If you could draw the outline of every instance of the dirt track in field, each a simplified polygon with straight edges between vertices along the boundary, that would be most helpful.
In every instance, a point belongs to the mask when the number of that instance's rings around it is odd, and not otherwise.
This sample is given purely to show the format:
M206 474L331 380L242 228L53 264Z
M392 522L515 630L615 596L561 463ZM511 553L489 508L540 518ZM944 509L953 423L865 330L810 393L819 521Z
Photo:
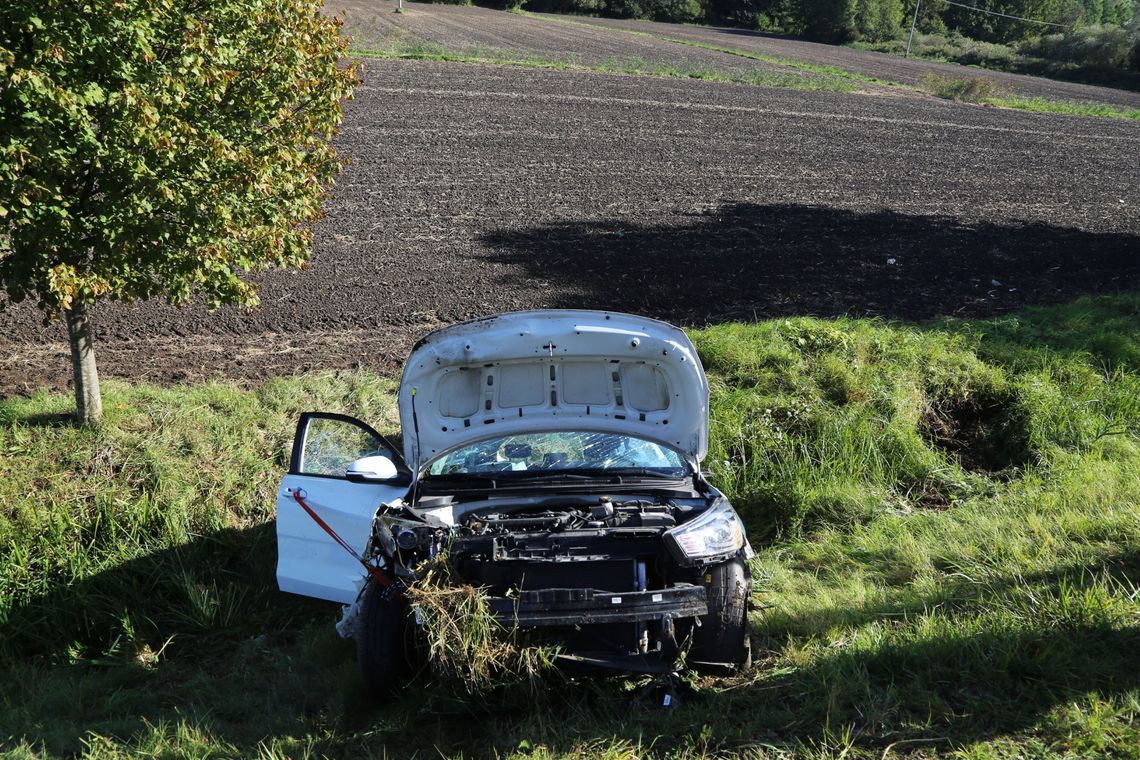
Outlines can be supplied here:
M414 338L437 324L508 309L543 307L607 308L641 312L690 325L791 314L875 314L914 322L945 314L980 316L1096 293L1135 289L1140 273L1140 128L1133 122L1044 115L963 105L922 97L796 91L693 80L432 62L370 61L337 143L353 161L330 200L307 272L273 272L262 278L262 308L249 316L230 309L209 316L198 305L175 310L159 304L103 305L97 312L103 374L169 383L219 375L249 379L326 367L397 367ZM37 313L20 305L0 317L0 395L65 385L69 373L61 325L41 326Z

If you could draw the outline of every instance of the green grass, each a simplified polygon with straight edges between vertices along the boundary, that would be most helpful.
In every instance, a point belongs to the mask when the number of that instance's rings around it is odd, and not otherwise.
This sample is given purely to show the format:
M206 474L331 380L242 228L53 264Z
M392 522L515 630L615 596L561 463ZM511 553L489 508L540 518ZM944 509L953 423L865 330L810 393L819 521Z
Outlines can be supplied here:
M852 83L868 84L913 92L930 92L940 97L1013 109L1045 113L1136 120L1140 119L1140 109L1122 107L1101 103L1051 100L1043 98L1029 98L1000 93L991 85L989 93L978 93L972 82L991 82L984 78L947 78L930 75L941 81L934 89L927 81L917 86L881 79L829 65L822 65L802 60L758 53L650 32L597 26L566 18L560 18L553 21L626 34L649 37L740 57L815 75L829 84L822 86L794 88L839 91L853 91L859 88ZM520 11L522 15L545 20L551 19ZM969 97L960 97L963 90L968 90ZM752 84L766 85L763 80ZM847 86L840 85L845 81L849 82Z
M456 49L408 35L394 35L374 46L353 45L348 52L355 57L436 61L515 66L531 68L694 79L808 91L856 92L866 85L874 85L912 92L927 92L941 97L1034 112L1140 120L1140 110L1095 103L1061 101L1013 96L991 88L979 94L977 82L990 82L984 79L934 77L939 80L933 87L929 81L918 87L880 79L835 67L631 30L611 30L617 33L639 35L728 54L786 68L787 72L758 69L750 72L732 72L684 65L676 66L630 57L586 64L570 56L542 55L498 48L477 47ZM585 24L567 19L559 19L556 23Z
M910 57L958 64L977 69L1003 71L1064 81L1136 91L1140 88L1140 72L1130 71L1118 66L1092 63L1078 63L1062 60L1065 54L1042 57L1041 44L1052 41L1049 35L1034 42L1011 46L975 40L955 34L924 34L920 32L915 34L909 53ZM904 38L879 42L849 42L850 47L902 56L906 54L908 40Z
M105 425L92 431L68 424L69 397L49 394L0 401L0 751L8 756L283 757L480 756L557 757L1140 757L1140 296L1093 298L990 320L946 320L919 327L872 320L802 318L720 326L693 333L712 383L712 442L708 465L743 513L756 548L757 610L752 620L757 668L739 679L697 681L679 709L662 710L638 681L576 681L536 694L524 687L476 700L421 680L405 700L381 708L366 702L356 676L352 644L335 637L336 608L275 591L272 503L298 412L321 408L362 416L392 431L394 382L358 371L278 379L253 388L222 382L167 389L107 382Z
M1120 107L1106 104L1091 102L1057 101L1040 98L1029 98L1006 95L988 100L988 104L1003 107L1036 112L1133 120L1140 120L1140 109Z
M1027 98L1012 95L993 80L985 77L946 77L928 72L921 78L921 86L923 90L938 97L959 101L1039 112L1136 120L1140 118L1140 109L1132 109L1097 103L1087 103L1049 100L1041 98Z
M753 52L655 33L609 27L603 27L578 21L567 17L553 18L523 11L516 11L521 15L540 20L574 25L598 31L606 31L650 38L731 55L807 73L831 82L846 80L864 84L876 84L891 87L905 87L905 85L850 71L834 66L818 64L802 60ZM840 91L858 89L852 86Z
M920 84L924 90L942 98L974 103L982 103L991 102L1001 94L1004 94L998 84L991 79L982 77L951 78L932 73L927 73L920 79Z
M496 48L474 48L452 49L429 41L398 38L374 47L352 46L349 55L367 58L387 58L519 66L529 68L613 73L630 75L696 79L790 89L845 92L858 88L839 77L825 78L804 76L793 71L785 72L756 71L750 72L728 72L692 66L674 66L632 57L619 58L587 65L570 57L540 55Z

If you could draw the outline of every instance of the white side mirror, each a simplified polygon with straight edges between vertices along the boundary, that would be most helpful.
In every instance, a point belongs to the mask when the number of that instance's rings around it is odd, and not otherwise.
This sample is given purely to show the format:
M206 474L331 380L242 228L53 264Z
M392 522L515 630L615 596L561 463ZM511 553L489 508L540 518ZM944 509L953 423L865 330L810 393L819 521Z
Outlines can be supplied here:
M396 466L388 457L376 455L357 459L348 466L345 477L350 481L359 482L383 482L395 479L399 475Z

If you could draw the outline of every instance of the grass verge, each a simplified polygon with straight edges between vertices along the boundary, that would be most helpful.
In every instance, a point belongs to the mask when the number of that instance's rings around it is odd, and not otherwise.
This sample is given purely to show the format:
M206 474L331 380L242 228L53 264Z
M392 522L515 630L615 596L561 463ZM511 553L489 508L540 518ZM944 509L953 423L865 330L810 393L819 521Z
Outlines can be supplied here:
M681 707L665 711L637 681L580 681L538 692L518 688L478 701L420 679L403 700L380 708L366 702L355 674L352 645L335 637L335 608L275 591L272 504L297 413L316 407L354 414L393 430L393 381L356 371L276 379L252 389L222 382L165 389L108 382L105 425L89 431L68 424L69 397L48 394L0 400L0 747L6 756L350 757L391 755L537 757L1136 757L1140 736L1140 296L1091 299L990 320L944 321L918 327L868 320L792 319L720 326L693 333L712 384L712 445L707 464L744 515L758 553L753 565L761 611L752 619L757 669L737 679L696 682Z
M862 74L834 66L815 64L807 61L758 53L655 33L585 24L568 18L558 18L555 22L648 37L736 56L776 66L781 66L826 78L831 83L846 81L885 87L913 92L926 92L951 99L1035 112L1132 120L1140 120L1140 109L1129 108L1094 102L1061 101L1017 96L1002 92L993 84L983 96L971 82L993 82L984 78L948 78L933 74L926 74L918 87ZM804 87L799 89L830 89L834 91L851 91L860 89L853 84L847 87ZM544 21L547 17L520 11L524 15ZM962 90L968 90L971 97L961 97ZM940 81L935 88L931 83L935 80ZM959 94L941 94L948 90Z
M920 79L920 85L923 90L938 97L959 101L1039 112L1136 120L1140 118L1140 109L1130 109L1102 104L1047 100L1042 98L1026 98L1013 95L993 80L985 77L947 77L933 73L927 73Z
M857 87L841 78L825 78L804 76L795 72L756 71L731 73L693 66L676 66L630 57L589 64L585 64L565 57L536 55L495 48L466 48L458 50L423 40L394 39L387 44L374 47L353 46L349 51L350 55L361 57L457 62L481 64L509 65L531 68L578 71L590 71L631 75L698 79L708 81L727 82L788 89L842 92L854 91Z

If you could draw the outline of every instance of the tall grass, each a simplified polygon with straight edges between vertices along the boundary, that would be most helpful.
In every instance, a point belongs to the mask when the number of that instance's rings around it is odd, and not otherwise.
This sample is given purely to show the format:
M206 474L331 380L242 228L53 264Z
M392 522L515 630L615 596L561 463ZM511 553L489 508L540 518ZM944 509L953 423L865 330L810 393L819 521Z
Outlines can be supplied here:
M728 681L694 681L680 708L662 711L653 691L636 681L570 681L556 688L470 699L420 677L402 700L379 709L363 699L350 644L335 637L335 606L283 595L275 589L272 504L297 413L313 408L343 411L394 429L393 381L357 371L277 379L253 388L224 383L166 389L109 382L104 426L81 430L67 423L68 397L48 394L0 401L0 751L11 756L447 756L632 757L790 756L1133 757L1140 735L1140 296L1089 299L990 320L947 320L919 327L869 320L790 319L714 327L694 334L713 387L710 469L743 513L756 549L755 671Z

